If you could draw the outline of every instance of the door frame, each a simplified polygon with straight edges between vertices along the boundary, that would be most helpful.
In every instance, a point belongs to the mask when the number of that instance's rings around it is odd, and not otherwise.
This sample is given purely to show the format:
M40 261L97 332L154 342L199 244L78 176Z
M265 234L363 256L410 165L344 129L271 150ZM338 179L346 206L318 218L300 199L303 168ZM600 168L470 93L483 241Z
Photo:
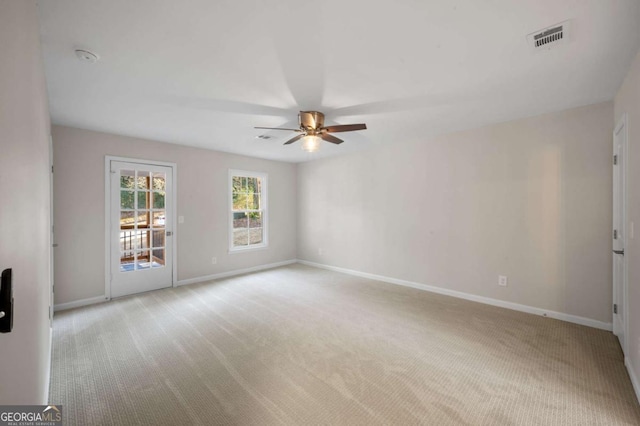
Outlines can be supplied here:
M51 134L49 136L49 167L50 165L49 174L50 212L50 257L50 303L49 310L50 328L53 329L53 323L55 300L55 254L55 249L58 245L55 243L54 210L54 165L53 142L53 138Z
M620 184L622 187L621 213L624 232L623 237L624 245L623 249L627 250L629 229L627 221L628 195L628 163L627 159L628 155L628 117L627 113L623 113L616 124L613 133L613 141L614 145L616 136L621 130L623 133L623 139L622 146L623 154L621 164L623 171ZM628 256L623 254L622 299L622 310L624 317L624 321L622 325L623 341L622 349L625 357L628 356L629 341L628 278ZM616 291L615 282L613 282L612 293L615 304ZM612 310L612 326L615 326L615 314Z
M177 201L177 165L176 163L125 157L105 155L105 160L105 230L105 300L111 300L111 172L111 161L118 161L134 163L146 165L163 166L172 168L172 185L173 201L171 210L173 235L171 239L172 251L172 283L171 287L176 287L178 282L177 277Z

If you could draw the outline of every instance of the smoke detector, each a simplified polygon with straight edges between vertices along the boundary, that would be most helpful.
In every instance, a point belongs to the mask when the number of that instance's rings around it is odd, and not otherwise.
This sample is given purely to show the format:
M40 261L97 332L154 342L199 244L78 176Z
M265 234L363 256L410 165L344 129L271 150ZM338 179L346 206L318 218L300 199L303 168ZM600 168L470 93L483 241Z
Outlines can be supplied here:
M528 35L527 39L530 46L534 51L547 50L557 47L565 43L569 40L570 33L571 21L568 20L537 31Z
M95 63L99 60L99 56L96 54L87 50L83 49L75 49L75 54L79 60L90 63Z

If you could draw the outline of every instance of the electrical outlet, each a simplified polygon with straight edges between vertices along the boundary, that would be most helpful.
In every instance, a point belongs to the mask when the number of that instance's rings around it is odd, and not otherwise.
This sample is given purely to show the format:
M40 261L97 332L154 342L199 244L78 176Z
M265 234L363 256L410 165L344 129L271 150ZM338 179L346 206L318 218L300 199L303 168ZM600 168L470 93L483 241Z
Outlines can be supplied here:
M216 265L217 263L217 257L212 257L212 261L211 259L213 265Z
M322 248L318 248L318 253L321 257L322 256L324 251L323 250Z
M178 216L178 222L179 224L183 224L184 222L184 216Z
M498 281L498 285L501 286L505 287L508 285L508 281L507 276L504 276L500 275Z

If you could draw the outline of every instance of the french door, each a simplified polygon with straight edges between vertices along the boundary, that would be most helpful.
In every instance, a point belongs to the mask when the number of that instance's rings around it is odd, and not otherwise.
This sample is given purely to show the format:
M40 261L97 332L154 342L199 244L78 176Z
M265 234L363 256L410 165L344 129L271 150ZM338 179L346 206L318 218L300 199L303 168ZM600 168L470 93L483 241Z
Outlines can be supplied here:
M110 258L109 263L110 297L116 297L168 287L173 285L173 196L173 167L150 163L112 160L108 160L110 183L109 229L110 241Z

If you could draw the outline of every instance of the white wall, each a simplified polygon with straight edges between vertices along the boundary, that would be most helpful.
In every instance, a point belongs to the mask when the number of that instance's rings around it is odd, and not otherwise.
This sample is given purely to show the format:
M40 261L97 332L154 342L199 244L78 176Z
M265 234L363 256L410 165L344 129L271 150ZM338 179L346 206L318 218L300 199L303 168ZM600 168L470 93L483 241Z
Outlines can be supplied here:
M611 319L611 245L610 238L612 194L611 138L614 105L608 102L438 137L412 144L389 141L389 146L362 153L302 164L298 168L298 257L303 260L430 285L610 323ZM509 287L498 287L499 274L508 275Z
M627 230L633 222L635 229L635 235L633 239L628 239L625 254L628 263L629 303L629 341L628 365L635 380L636 391L640 397L640 355L640 191L639 187L640 177L640 52L636 57L615 99L615 118L616 124L624 113L628 113L628 142L629 146L627 179L628 185Z
M50 249L49 139L50 127L47 98L42 63L35 1L0 0L0 101L0 269L12 268L14 277L14 328L12 333L0 334L0 404L44 404L47 398L50 351L49 303L50 295Z
M184 216L186 222L177 225L177 264L179 281L251 267L296 259L296 164L258 159L189 147L66 127L53 126L54 163L55 167L54 184L55 242L59 245L55 250L55 305L104 295L105 254L104 205L104 157L108 155L173 162L177 163L178 173L177 205L178 215ZM269 245L268 249L228 254L228 172L230 168L268 173L269 197ZM218 263L214 266L210 259L215 256Z

